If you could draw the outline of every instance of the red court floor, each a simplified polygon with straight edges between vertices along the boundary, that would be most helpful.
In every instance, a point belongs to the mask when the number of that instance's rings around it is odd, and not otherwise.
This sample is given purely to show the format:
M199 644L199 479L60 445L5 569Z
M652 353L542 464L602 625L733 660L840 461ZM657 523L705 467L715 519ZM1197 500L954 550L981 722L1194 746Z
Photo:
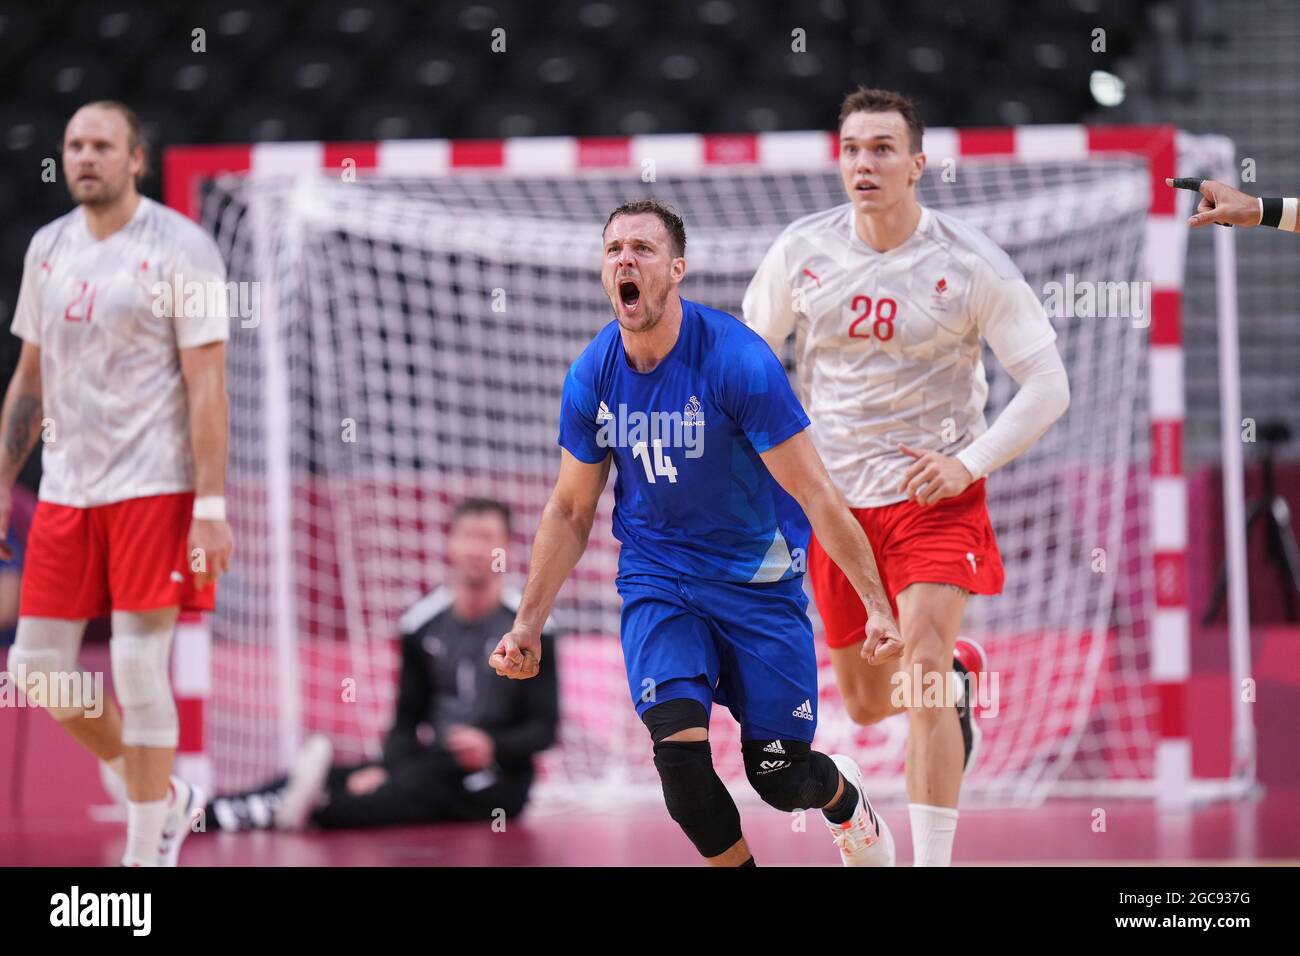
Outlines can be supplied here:
M954 853L954 864L1064 864L1161 865L1225 863L1231 865L1300 864L1300 818L1296 811L1300 791L1270 788L1253 799L1184 810L1159 809L1149 801L1061 801L1031 810L969 810L962 813ZM415 866L698 865L694 850L661 808L647 806L623 813L541 813L507 822L504 832L494 832L489 824L452 824L333 834L196 834L184 844L182 866ZM81 866L116 865L122 849L123 824L76 817L44 817L34 814L0 820L0 865ZM838 856L816 814L808 814L803 832L796 831L794 818L757 804L742 806L747 837L759 865L837 865ZM895 835L900 865L910 863L911 847L905 806L881 807ZM1094 809L1106 809L1106 832L1093 832Z

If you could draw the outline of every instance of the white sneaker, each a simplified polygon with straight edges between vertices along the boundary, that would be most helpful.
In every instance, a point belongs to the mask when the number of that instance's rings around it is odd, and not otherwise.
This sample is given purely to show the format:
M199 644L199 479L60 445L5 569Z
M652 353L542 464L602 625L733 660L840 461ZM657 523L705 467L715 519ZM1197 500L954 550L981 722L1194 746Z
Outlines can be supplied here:
M172 777L173 799L166 816L159 846L159 867L177 867L181 845L191 832L194 824L203 812L204 795L201 789L176 777Z
M830 756L845 779L858 790L859 800L852 817L843 823L837 824L823 818L840 852L842 862L845 867L890 867L895 865L895 844L888 826L883 817L874 812L866 795L860 769L853 759L840 753Z
M297 831L305 828L312 812L321 801L323 788L331 766L332 758L332 746L327 737L316 735L307 739L300 749L274 812L275 825L277 829Z

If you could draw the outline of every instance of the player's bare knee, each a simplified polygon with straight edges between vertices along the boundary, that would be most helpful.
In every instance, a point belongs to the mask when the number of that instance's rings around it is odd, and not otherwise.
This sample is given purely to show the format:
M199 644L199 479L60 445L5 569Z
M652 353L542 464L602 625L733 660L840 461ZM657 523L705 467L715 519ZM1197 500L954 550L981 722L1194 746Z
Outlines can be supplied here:
M708 731L706 727L691 727L676 732L662 738L663 742L673 741L694 742L708 741Z
M880 722L897 711L886 703L882 703L867 694L846 694L842 697L846 713L853 722L860 726L867 726Z
M946 644L943 637L937 630L928 628L908 635L904 656L904 672L910 679L919 670L923 680L932 674L944 673L952 669L952 657L950 649L945 653Z
M168 666L171 638L176 616L173 612L113 612L114 635L110 641L110 654L115 687L122 711L122 740L128 746L173 748L178 744L179 724L169 681Z

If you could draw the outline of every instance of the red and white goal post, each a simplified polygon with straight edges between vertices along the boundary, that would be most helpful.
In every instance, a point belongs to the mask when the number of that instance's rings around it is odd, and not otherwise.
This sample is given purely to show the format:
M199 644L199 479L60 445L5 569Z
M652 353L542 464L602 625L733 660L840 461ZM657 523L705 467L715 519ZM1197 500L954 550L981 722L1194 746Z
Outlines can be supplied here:
M516 541L504 571L509 585L522 583L529 539L554 476L559 395L565 368L610 314L597 280L600 227L615 204L651 193L672 203L687 221L689 274L683 294L734 313L761 255L786 222L844 201L831 132L757 134L177 147L164 156L165 200L213 232L244 300L233 322L228 361L232 430L228 499L238 550L206 639L192 629L177 642L176 665L192 695L182 713L217 785L239 787L282 769L306 732L327 732L343 755L375 754L394 707L398 616L438 578L449 509L465 494L493 494L514 510ZM1008 572L1003 596L973 599L964 628L984 641L1000 683L995 713L986 710L984 754L963 789L970 803L1024 805L1055 795L1153 797L1172 802L1242 793L1254 782L1254 742L1249 707L1234 693L1234 770L1226 779L1193 779L1188 719L1189 625L1181 319L1189 194L1165 187L1167 175L1227 178L1235 171L1231 142L1158 127L927 130L920 201L970 219L1007 250L1042 297L1065 290L1053 320L1072 383L1072 408L1030 452L989 478L990 504ZM621 669L608 491L586 556L559 598L562 743L543 758L539 802L655 796L658 784ZM1232 231L1215 235L1233 686L1240 687L1249 663ZM823 670L818 747L857 755L875 792L902 793L903 716L864 729L847 720L828 667ZM734 725L719 707L712 732L719 771L730 783L744 779ZM1006 404L1014 385L990 356L989 420ZM1140 296L1112 315L1100 303L1125 283ZM1069 294L1092 287L1092 314Z

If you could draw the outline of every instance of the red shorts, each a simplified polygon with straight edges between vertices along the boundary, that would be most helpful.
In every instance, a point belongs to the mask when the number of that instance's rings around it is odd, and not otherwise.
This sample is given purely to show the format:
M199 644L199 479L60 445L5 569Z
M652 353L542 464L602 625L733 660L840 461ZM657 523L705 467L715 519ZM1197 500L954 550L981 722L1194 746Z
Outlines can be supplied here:
M984 479L978 480L958 496L924 507L905 501L873 508L852 509L872 546L884 589L897 616L896 594L917 582L949 584L980 594L998 594L1002 588L1005 575L987 509ZM846 576L821 547L813 535L809 550L809 576L829 647L847 647L863 641L867 617L862 601Z
M188 538L194 495L190 492L130 499L102 506L80 508L38 501L30 529L22 576L20 615L69 619L95 618L113 610L140 611L176 606L184 610L212 610L215 603L215 583L197 591L188 556Z

